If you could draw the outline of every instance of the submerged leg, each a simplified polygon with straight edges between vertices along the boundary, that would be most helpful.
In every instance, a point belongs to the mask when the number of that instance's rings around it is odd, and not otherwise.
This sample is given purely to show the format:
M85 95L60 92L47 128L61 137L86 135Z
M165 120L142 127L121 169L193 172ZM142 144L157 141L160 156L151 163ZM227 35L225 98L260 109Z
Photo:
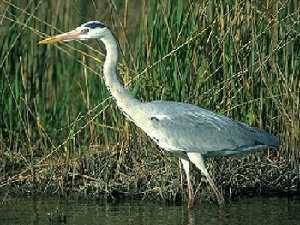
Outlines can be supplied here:
M206 170L205 164L203 158L201 154L196 152L189 152L187 154L190 160L197 168L201 170L201 171L206 177L211 187L217 198L218 204L220 205L224 205L224 199L223 194L219 191L217 187L214 183L212 179L208 173L207 168Z
M192 185L190 181L189 168L189 160L181 158L180 159L182 164L186 175L186 177L188 184L188 208L192 208L193 206L194 197L193 194L193 190Z

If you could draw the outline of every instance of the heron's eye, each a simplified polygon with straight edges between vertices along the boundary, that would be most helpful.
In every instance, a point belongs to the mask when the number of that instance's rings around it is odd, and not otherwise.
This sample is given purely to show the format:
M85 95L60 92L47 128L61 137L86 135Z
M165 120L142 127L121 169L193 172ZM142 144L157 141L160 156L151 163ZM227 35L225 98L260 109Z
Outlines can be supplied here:
M87 28L83 29L81 31L82 34L85 34L89 32L89 29Z

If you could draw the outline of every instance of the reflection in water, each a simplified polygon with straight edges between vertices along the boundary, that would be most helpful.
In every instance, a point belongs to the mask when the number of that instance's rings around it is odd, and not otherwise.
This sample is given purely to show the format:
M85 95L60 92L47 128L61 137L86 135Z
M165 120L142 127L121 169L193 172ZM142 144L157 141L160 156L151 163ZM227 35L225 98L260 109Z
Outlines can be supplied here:
M31 198L9 198L4 201L0 201L0 224L19 225L23 225L72 224L77 225L81 224L98 225L112 225L116 224L129 225L148 225L152 224L177 225L196 225L200 224L207 225L217 224L219 225L228 224L233 225L241 224L246 225L250 224L271 225L287 224L292 225L300 224L300 200L290 200L286 198L253 198L241 200L223 208L220 208L216 205L203 202L195 206L192 210L188 210L185 204L182 206L167 206L158 202L131 201L115 204L96 201L49 198L29 197Z
M197 217L195 220L195 217L203 215L202 217L208 219L206 220L211 220L211 222L207 221L208 222L204 225L215 224L221 225L226 224L225 215L226 215L224 206L219 208L219 207L215 205L216 206L210 206L208 205L206 209L205 208L202 208L206 210L202 211L201 210L201 206L200 208L195 207L194 209L190 210L187 209L187 223L182 223L184 224L191 225L195 225L199 223L202 219L199 220ZM197 223L194 221L197 220Z
M194 222L194 218L193 215L194 217L193 210L189 210L188 213L188 225L194 225L195 224Z

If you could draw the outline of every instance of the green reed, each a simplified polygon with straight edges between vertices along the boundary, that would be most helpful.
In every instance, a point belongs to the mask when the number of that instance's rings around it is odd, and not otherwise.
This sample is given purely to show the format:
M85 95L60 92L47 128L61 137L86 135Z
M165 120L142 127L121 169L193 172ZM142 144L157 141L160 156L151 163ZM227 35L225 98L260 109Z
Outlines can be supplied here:
M299 53L299 4L295 1L270 1L255 3L248 1L170 1L148 1L136 9L131 1L106 1L94 4L72 3L68 1L57 1L56 5L48 1L26 1L22 2L5 0L0 8L5 30L1 29L0 75L0 162L0 188L22 185L25 190L60 192L71 190L87 193L136 193L174 200L183 192L177 160L171 155L163 153L156 148L143 132L124 119L106 89L102 77L103 52L96 43L75 43L51 46L36 46L37 41L47 35L69 30L88 20L105 20L119 37L123 55L119 69L124 82L135 96L145 101L158 100L172 100L192 103L245 122L251 125L261 127L279 136L283 145L277 153L254 154L241 158L223 158L210 161L209 167L226 194L239 193L259 186L261 190L296 190L299 184L299 126ZM200 183L198 194L205 195L199 173L195 172L194 177L196 184ZM136 11L141 12L138 21Z

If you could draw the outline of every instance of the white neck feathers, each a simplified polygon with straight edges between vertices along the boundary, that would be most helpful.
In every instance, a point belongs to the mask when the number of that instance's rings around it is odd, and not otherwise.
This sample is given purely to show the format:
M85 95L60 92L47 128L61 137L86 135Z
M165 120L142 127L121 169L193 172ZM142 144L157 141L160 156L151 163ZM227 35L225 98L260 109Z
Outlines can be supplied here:
M107 87L116 101L118 106L124 113L129 119L134 120L134 112L138 106L141 102L130 95L127 89L124 88L119 81L118 78L117 66L118 62L119 50L117 41L112 33L108 33L105 37L100 40L105 44L106 52L106 56L104 64L104 75L105 83Z

